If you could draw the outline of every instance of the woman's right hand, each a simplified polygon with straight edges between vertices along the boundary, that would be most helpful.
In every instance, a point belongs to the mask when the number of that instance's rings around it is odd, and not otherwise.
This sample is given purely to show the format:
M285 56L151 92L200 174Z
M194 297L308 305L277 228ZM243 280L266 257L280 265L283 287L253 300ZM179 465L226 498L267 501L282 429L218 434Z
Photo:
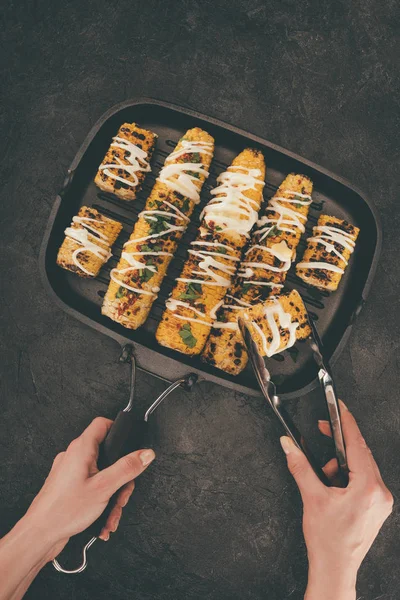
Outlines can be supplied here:
M287 456L288 466L299 488L304 505L303 526L309 561L309 577L305 600L354 600L356 596L356 578L359 567L385 521L391 513L393 505L392 495L382 480L378 467L352 415L344 404L340 401L342 424L350 472L349 483L346 488L334 487L327 487L319 480L302 451L297 448L289 437L281 437L281 444ZM324 468L325 473L333 481L337 475L338 469L336 459L332 459ZM319 428L324 435L332 435L328 421L319 421Z

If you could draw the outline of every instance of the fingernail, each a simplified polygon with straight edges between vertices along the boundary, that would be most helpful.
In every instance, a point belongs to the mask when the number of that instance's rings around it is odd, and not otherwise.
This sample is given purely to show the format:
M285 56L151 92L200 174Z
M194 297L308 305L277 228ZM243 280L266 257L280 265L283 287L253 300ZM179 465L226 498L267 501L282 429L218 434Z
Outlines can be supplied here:
M155 454L153 450L149 449L140 452L139 457L144 467L148 466L154 459L155 458Z
M340 408L346 411L348 411L348 409L344 402L340 399L339 400Z
M290 438L286 436L282 436L281 438L280 436L280 441L282 448L286 455L287 455L291 452L293 452L296 448L293 442Z
M318 423L321 424L328 425L329 423L329 421L327 420L318 420Z

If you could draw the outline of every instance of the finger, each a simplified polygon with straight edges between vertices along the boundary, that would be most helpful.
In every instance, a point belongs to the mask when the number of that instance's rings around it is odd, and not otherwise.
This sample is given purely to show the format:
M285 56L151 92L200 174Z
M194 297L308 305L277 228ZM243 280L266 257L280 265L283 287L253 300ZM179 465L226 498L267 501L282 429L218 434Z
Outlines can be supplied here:
M290 437L282 436L280 439L282 447L286 455L289 470L294 478L297 484L303 499L309 494L314 495L321 492L325 487L321 481L318 478L305 455L294 443Z
M375 477L374 469L372 465L370 452L358 426L355 419L343 402L339 400L341 420L342 424L343 434L346 446L347 459L350 472L356 476L361 475L368 477Z
M328 437L332 437L332 433L331 428L329 421L325 420L319 420L318 423L318 427L321 433L326 436Z
M327 462L326 464L323 468L324 473L327 475L328 479L332 481L338 476L339 470L338 466L338 462L336 458L334 458Z
M141 474L155 458L155 454L153 450L149 449L145 449L134 452L123 457L109 467L99 472L93 477L94 483L102 491L109 497L126 484Z
M83 432L80 437L84 440L98 447L104 440L114 421L103 417L96 417L90 424Z
M118 527L122 514L122 506L115 505L111 511L107 519L106 523L102 529L99 537L104 541L108 541L110 533L112 533L116 531Z
M115 501L115 505L110 514L103 528L99 537L104 541L108 541L110 533L116 530L119 524L120 519L122 512L123 507L125 507L128 502L131 495L135 487L135 482L132 480L121 488L117 494Z
M96 417L79 437L72 441L68 448L69 453L77 453L85 464L88 460L91 465L97 461L100 445L104 440L113 423L112 420L101 417ZM92 470L88 475L93 475L93 468Z
M134 480L129 482L120 489L117 495L116 502L122 508L126 506L132 494L135 487L135 483Z

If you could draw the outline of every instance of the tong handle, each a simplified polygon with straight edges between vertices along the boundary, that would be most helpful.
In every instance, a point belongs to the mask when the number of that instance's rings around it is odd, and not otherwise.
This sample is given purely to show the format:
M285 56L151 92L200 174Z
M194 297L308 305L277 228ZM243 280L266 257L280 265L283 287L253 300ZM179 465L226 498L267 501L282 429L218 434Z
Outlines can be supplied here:
M334 382L328 371L321 368L319 372L319 377L322 389L323 389L327 406L331 427L336 456L338 461L340 476L344 485L348 483L349 470L345 445L341 422L340 411Z
M285 409L275 396L273 406L276 414L284 427L287 434L293 441L299 449L303 451L314 471L323 484L327 486L332 485L318 462L309 448L304 438Z

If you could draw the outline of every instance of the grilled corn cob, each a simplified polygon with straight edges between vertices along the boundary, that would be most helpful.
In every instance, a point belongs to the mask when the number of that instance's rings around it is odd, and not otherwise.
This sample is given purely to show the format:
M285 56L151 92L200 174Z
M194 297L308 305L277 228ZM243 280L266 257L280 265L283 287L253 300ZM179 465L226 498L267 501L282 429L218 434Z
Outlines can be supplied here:
M258 304L242 312L241 315L249 327L253 338L257 345L262 356L270 357L293 346L296 340L307 338L311 333L306 311L304 304L300 295L296 290L266 300L264 304Z
M233 285L228 292L224 303L218 312L217 318L203 352L203 359L210 364L235 376L245 368L248 358L237 323L237 317L241 312L273 295L279 294L286 278L287 273L296 254L296 249L303 231L311 202L312 183L306 176L292 173L286 177L266 207L265 216L259 220L257 229L253 232L251 241Z
M173 152L168 156L143 210L140 214L129 240L126 244L116 269L111 270L111 279L102 308L103 314L131 329L135 329L143 324L149 313L177 246L188 224L195 205L199 202L201 189L208 173L214 150L214 140L208 133L198 128L192 128L182 137Z
M296 274L307 283L317 288L332 291L337 289L354 248L360 230L346 221L338 218L326 215L320 215L317 226L313 228L313 236L308 238L306 248L301 262L296 265Z
M125 200L134 200L146 176L147 172L151 171L150 162L158 136L153 132L140 128L134 123L124 123L119 129L110 146L99 168L95 178L96 185L103 191L112 193Z
M101 267L111 256L111 248L122 228L121 223L106 217L95 209L82 206L77 215L73 219L70 227L65 230L65 238L59 250L57 258L57 264L64 269L77 273L80 277L96 277Z
M265 160L260 150L246 149L233 160L231 167L218 177L218 186L211 192L214 197L204 209L197 239L191 245L188 258L171 296L167 301L166 308L156 334L157 339L160 344L187 354L194 355L200 353L206 341L218 308L222 303L241 256L241 252L248 239L250 230L256 221L262 198L262 192L265 176Z

